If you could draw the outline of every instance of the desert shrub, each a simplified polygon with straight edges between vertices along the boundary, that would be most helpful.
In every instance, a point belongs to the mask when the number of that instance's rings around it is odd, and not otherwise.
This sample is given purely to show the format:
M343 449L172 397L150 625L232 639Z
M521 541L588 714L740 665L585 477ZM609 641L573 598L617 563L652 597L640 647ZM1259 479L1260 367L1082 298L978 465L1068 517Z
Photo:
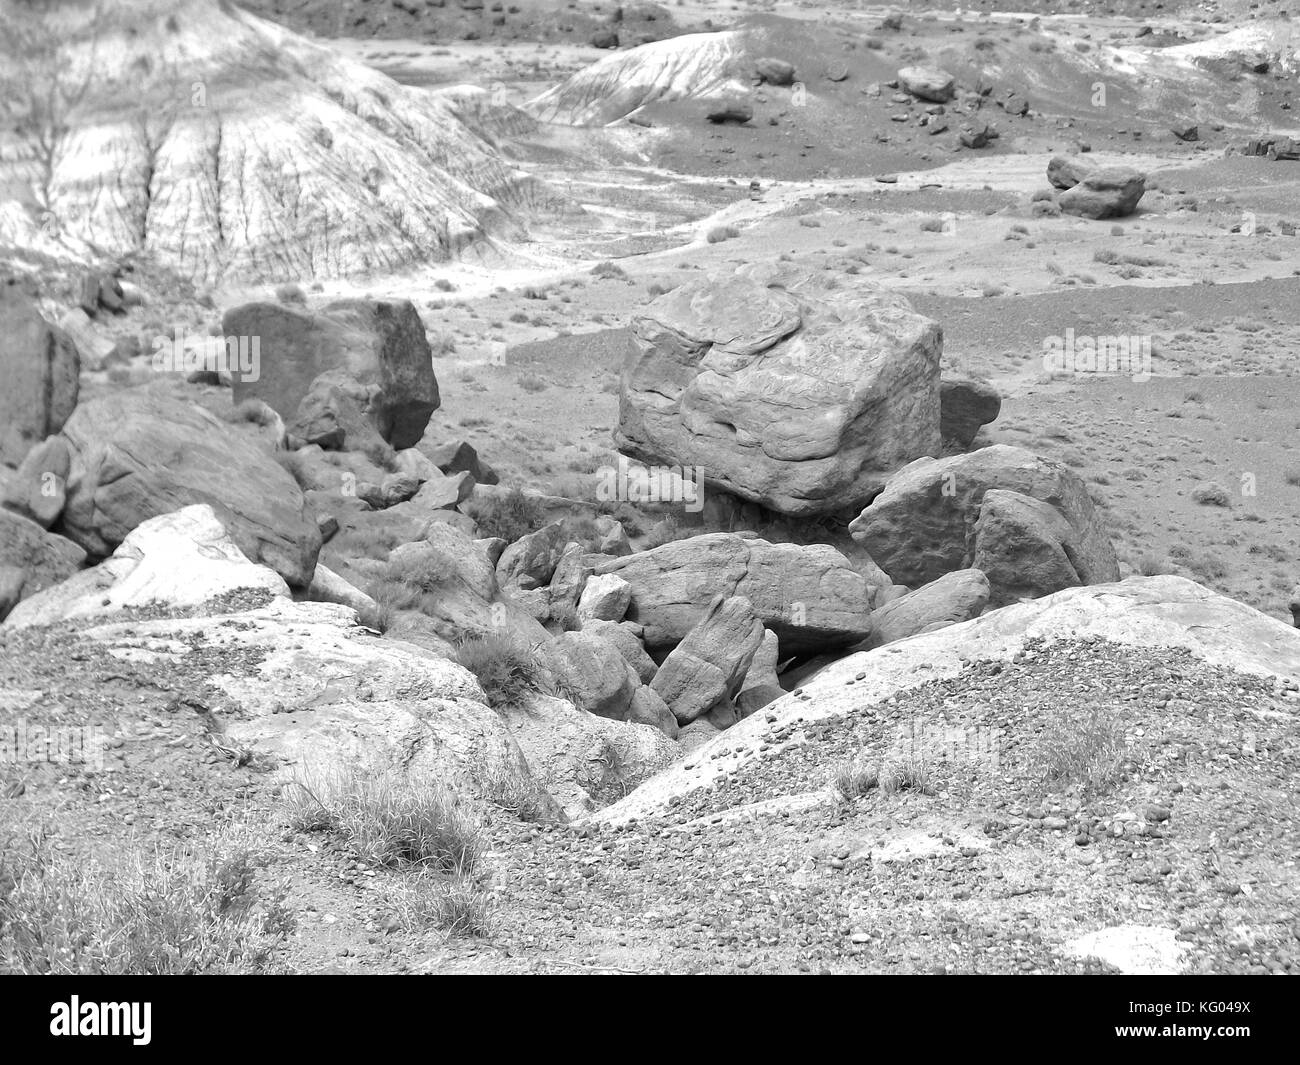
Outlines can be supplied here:
M485 796L490 803L521 821L537 824L550 824L557 820L558 809L553 799L532 777L505 769L487 769L480 774Z
M527 314L521 311L516 311L509 316L509 320L513 323L520 324L525 324L530 320Z
M593 267L591 271L592 275L599 278L611 279L626 280L628 275L621 267L611 261L605 260Z
M276 287L275 292L275 297L278 302L288 305L306 305L306 297L302 288L296 284L283 284Z
M494 709L505 710L516 707L528 696L535 693L552 693L554 688L549 675L538 659L534 650L515 638L501 633L492 632L461 639L454 651L454 660L475 675Z
M438 358L454 354L456 350L456 344L454 336L451 332L443 330L432 333L428 337L433 357Z
M390 772L369 767L306 775L284 789L290 827L303 832L327 832L337 837L360 859L374 865L402 869L410 867L447 874L468 875L474 871L483 849L479 828L452 795L436 783L400 778Z
M444 292L451 292L456 290L456 286L449 280L444 278L439 278L434 283L437 289Z
M709 230L706 236L707 243L713 244L722 242L739 237L739 231L735 226L729 225L725 225L715 227Z
M887 796L896 794L905 790L915 790L927 795L933 791L928 764L921 758L916 756L909 756L886 764L879 771L878 785L882 793Z
M879 783L879 770L874 766L861 766L854 762L847 762L837 768L831 782L834 790L847 803L878 787Z
M931 217L923 220L920 225L920 229L925 232L942 232L944 228L944 222L942 218L936 217Z
M512 543L540 527L544 520L545 510L541 501L517 488L503 495L495 495L466 504L465 509L475 521L482 537L498 537Z
M1126 751L1125 737L1118 713L1111 709L1091 708L1086 715L1058 713L1051 717L1036 742L1030 755L1031 763L1048 783L1080 786L1085 793L1100 793L1119 779Z
M429 545L425 545L424 549L410 559L400 563L390 560L386 568L386 577L389 582L402 584L422 593L431 593L443 588L457 576L458 568L455 559Z
M1229 494L1226 488L1216 482L1204 482L1196 487L1192 493L1192 500L1198 504L1222 507L1229 507L1231 502Z
M1137 571L1144 576L1150 576L1163 575L1172 572L1172 567L1168 560L1151 552L1146 552L1139 558L1136 567Z
M0 852L0 973L93 975L108 974L152 975L213 973L265 969L293 925L281 887L263 882L268 855L252 835L227 830L209 842L209 853L202 857L177 850L132 851L114 866L78 860L56 853L39 832L18 843L11 838Z
M517 382L524 391L531 393L536 393L545 390L549 387L546 381L538 375L533 373L524 373L517 378Z

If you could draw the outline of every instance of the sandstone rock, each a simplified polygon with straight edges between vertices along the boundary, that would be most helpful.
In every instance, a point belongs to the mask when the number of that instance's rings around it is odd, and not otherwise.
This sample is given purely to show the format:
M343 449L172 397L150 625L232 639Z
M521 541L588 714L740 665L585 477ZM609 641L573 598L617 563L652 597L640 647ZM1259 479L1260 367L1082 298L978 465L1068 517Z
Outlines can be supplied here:
M660 667L651 686L665 701L680 724L687 724L706 713L719 701L730 702L738 693L755 654L763 640L764 629L748 600L739 596L725 599L718 596L700 621L668 656Z
M471 497L475 484L471 475L465 471L449 475L438 472L424 481L411 501L417 506L433 510L452 509Z
M777 86L790 86L795 80L795 69L793 64L783 60L770 57L765 57L758 60L755 65L756 75L760 81Z
M497 566L497 577L501 586L526 590L549 585L566 544L562 524L555 522L526 535L505 549Z
M320 374L313 381L291 417L288 430L293 437L325 449L372 453L385 444L369 413L375 392L374 387L356 380L347 371L336 370Z
M601 49L613 49L619 47L619 34L608 26L594 31L589 39L590 46Z
M969 448L982 426L995 420L1000 412L1001 396L997 389L986 382L968 378L950 378L941 380L940 386L941 408L941 435L945 443L950 442L963 449Z
M635 689L627 713L627 722L649 726L670 739L676 739L681 731L678 723L671 710L658 693L646 684ZM674 754L678 753L674 747Z
M1049 162L1047 169L1047 179L1057 189L1068 190L1080 183L1085 177L1098 168L1089 161L1074 157L1055 156Z
M640 638L629 625L609 621L591 620L583 624L582 631L596 636L609 642L632 668L643 685L650 685L657 671L657 666L646 650Z
M867 285L830 289L822 277L779 264L688 282L653 301L632 325L636 347L623 370L616 447L645 463L700 469L707 485L787 514L806 515L843 511L866 503L898 465L939 449L939 361L942 333L934 322L912 312L904 298Z
M225 336L258 338L260 358L253 374L232 367L233 396L236 405L249 398L263 399L285 419L291 432L310 440L312 436L296 427L301 420L305 428L314 416L318 433L320 413L299 410L320 374L333 373L367 388L364 413L378 435L397 449L412 447L420 440L440 398L423 322L410 301L346 300L330 304L317 314L275 303L252 303L231 310L222 318ZM357 446L351 439L344 446Z
M306 591L305 598L309 601L339 604L356 611L362 623L372 623L378 613L378 608L374 599L321 563L317 563L312 580Z
M337 773L394 774L400 784L437 784L461 799L479 801L503 790L533 791L547 805L506 722L489 704L474 677L460 666L411 644L377 638L352 624L352 610L337 605L276 599L265 608L223 616L102 625L87 632L109 650L163 668L200 648L218 658L249 652L256 667L220 673L212 679L219 697L238 707L239 714L223 715L223 742L249 750L282 780L327 778Z
M489 464L482 459L471 445L462 440L455 440L439 444L432 444L421 438L418 448L433 464L445 474L452 475L462 472L470 474L474 483L486 485L495 485L499 483L499 477Z
M783 656L850 644L863 638L870 632L868 583L838 551L826 545L775 544L727 533L713 533L667 543L657 548L608 562L598 568L597 575L616 574L632 585L632 604L627 617L645 626L645 643L651 648L670 648L680 641L702 620L714 596L747 598L761 623L779 636Z
M919 635L870 651L850 655L824 669L799 697L789 696L738 723L712 748L701 749L697 731L718 738L697 722L683 730L678 742L693 752L594 818L612 826L661 816L684 797L715 784L724 774L743 774L760 761L765 741L797 723L801 725L859 720L877 713L880 702L922 685L957 677L973 661L1010 660L1032 640L1078 640L1094 636L1140 649L1179 647L1206 661L1235 670L1294 683L1300 680L1300 635L1295 628L1179 576L1133 577L1121 582L1068 589L1048 597L988 612L965 624ZM806 794L810 781L795 777L770 796L769 802L789 801ZM820 786L826 775L822 767L812 787ZM725 747L727 758L713 758L710 754Z
M747 671L739 693L735 701L739 717L748 716L784 695L776 670L779 662L779 639L770 631L765 631L761 642Z
M60 330L71 339L78 352L81 366L84 370L97 371L103 368L116 347L115 341L99 333L89 317L82 308L74 308L59 318L58 325Z
M80 365L78 352L72 340L42 317L34 301L14 285L0 284L0 371L5 385L0 391L0 463L17 466L35 444L59 432L78 402Z
M5 623L13 628L49 624L68 618L115 612L128 608L156 606L177 610L194 609L238 595L260 600L290 594L284 579L268 567L254 564L238 548L214 509L207 505L193 505L143 521L93 573L81 574L22 603Z
M539 695L520 713L508 716L509 726L539 784L558 801L569 818L579 818L625 796L644 779L667 767L678 754L678 747L660 731L640 723L618 722L583 712L564 700Z
M1145 191L1145 175L1131 168L1123 167L1107 167L1090 172L1076 185L1059 196L1057 201L1062 213L1095 219L1127 216L1133 212Z
M631 602L632 590L631 585L617 574L606 574L601 576L591 576L586 580L577 607L577 617L585 628L587 622L594 620L617 622L623 619Z
M0 466L0 479L5 482L1 505L30 517L44 528L50 528L60 515L66 500L67 479L71 469L71 457L66 442L62 437L54 436L33 446L11 477L5 477L5 469Z
M634 692L640 686L636 674L612 644L589 632L572 631L563 633L554 639L552 651L557 667L579 706L590 713L616 720L626 720Z
M62 431L73 459L62 529L91 555L106 556L145 520L197 503L211 504L238 547L250 560L270 566L292 586L309 584L320 546L320 532L295 481L264 448L203 409L143 389L110 394L79 406Z
M1078 534L1075 569L1086 584L1110 581L1119 577L1114 551L1084 483L1068 468L1017 447L998 445L938 460L917 460L892 477L884 492L850 524L850 533L896 582L917 588L953 571L974 566L975 528L984 494L990 489L1005 489L1027 495L1055 507Z
M754 113L752 105L747 101L740 99L732 98L717 101L709 105L705 113L706 120L715 124L744 124L751 121Z
M633 549L624 526L619 522L611 518L602 518L597 520L597 526L601 533L598 549L600 553L617 557L625 556L633 553Z
M945 103L955 97L955 79L950 73L938 68L918 66L911 66L899 70L897 76L900 87L905 91L921 99L937 103Z
M873 632L856 650L868 650L920 633L932 631L978 617L989 603L991 582L980 569L972 568L949 573L876 609L872 614ZM996 493L989 492L985 499Z
M1035 598L1081 584L1096 583L1083 578L1075 564L1083 551L1078 532L1057 508L1018 492L992 489L984 495L975 529L973 564L987 574L991 589L990 606L997 607L1024 598Z
M21 602L72 576L85 563L85 553L81 548L63 537L49 532L30 519L10 510L0 509L0 564L5 590L0 599L7 601L10 609L21 609ZM0 601L0 619L12 615Z

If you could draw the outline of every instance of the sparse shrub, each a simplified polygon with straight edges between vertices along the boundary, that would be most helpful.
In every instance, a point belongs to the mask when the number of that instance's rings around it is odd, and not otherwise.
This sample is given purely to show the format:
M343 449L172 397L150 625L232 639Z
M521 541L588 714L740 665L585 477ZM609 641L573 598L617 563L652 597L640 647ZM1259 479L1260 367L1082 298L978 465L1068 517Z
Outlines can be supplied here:
M1216 482L1206 482L1197 486L1192 493L1192 500L1198 504L1222 507L1229 507L1231 503L1230 497L1226 488Z
M449 280L445 278L439 278L433 283L438 290L445 292L451 292L456 291L456 286Z
M480 635L467 637L459 642L454 653L455 660L475 675L494 709L505 710L517 707L524 698L535 693L548 694L555 690L550 677L539 661L534 650L525 646L516 638L500 633L490 632Z
M428 339L433 357L439 358L454 354L456 350L455 336L449 331L442 330L430 333Z
M847 762L838 768L832 780L832 785L836 792L847 802L855 799L878 787L879 783L879 770L873 766L862 767L853 762Z
M1117 711L1093 707L1086 715L1059 713L1049 719L1032 752L1031 761L1046 782L1064 785L1077 784L1086 793L1100 793L1118 780L1126 750L1124 734Z
M628 276L622 268L613 262L607 260L600 263L591 269L591 274L596 277L607 279L626 280Z
M303 290L298 284L283 284L276 287L275 292L275 299L282 304L305 306L307 301Z
M925 232L943 232L944 228L944 222L942 218L936 217L930 217L922 221L920 225L920 229Z
M534 286L527 286L522 291L521 295L525 298L531 300L546 300L548 297L547 289Z
M715 227L709 230L706 236L707 243L713 244L722 242L739 237L740 233L736 227L731 225L724 225Z
M111 867L54 853L42 834L31 835L21 846L10 838L0 853L0 973L83 975L162 975L252 971L266 968L293 924L281 887L261 882L269 857L253 836L228 830L209 842L205 858L175 850L133 851Z
M888 763L879 771L878 785L883 795L890 796L905 790L915 790L928 795L933 791L928 764L921 758L914 755L896 762Z
M528 322L529 318L527 314L521 311L516 311L509 316L509 320L513 323L520 324L524 324Z
M1139 573L1144 576L1150 576L1163 575L1172 572L1172 567L1167 559L1153 553L1146 552L1138 560L1136 568Z
M517 384L525 391L531 393L535 393L546 390L549 387L546 381L538 375L533 373L523 373L517 379Z
M465 509L476 522L482 537L498 537L512 543L540 527L545 513L543 505L537 498L527 495L520 489L514 488L503 496L496 495L466 504Z

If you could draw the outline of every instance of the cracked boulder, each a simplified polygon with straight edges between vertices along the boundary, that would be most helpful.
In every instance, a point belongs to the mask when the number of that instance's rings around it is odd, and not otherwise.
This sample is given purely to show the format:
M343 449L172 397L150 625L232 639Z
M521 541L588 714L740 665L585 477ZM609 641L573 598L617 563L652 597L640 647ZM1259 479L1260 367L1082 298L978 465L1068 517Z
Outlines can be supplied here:
M779 637L783 656L849 645L863 639L870 631L870 587L866 578L856 571L845 556L828 545L773 544L757 538L728 533L712 533L671 542L654 549L606 562L597 568L597 575L617 574L631 586L631 602L626 618L643 626L643 640L651 650L673 648L703 620L715 596L744 596L759 620Z
M730 704L738 694L764 637L764 629L748 600L738 596L725 599L719 596L714 601L703 618L666 658L656 674L651 686L669 707L680 725L686 725L710 711L719 703Z
M824 277L782 265L761 265L689 282L654 300L632 324L634 346L623 367L616 445L622 453L649 464L697 469L707 490L719 490L788 515L812 515L860 510L900 465L940 449L940 327L912 310L903 297L866 284L832 288Z

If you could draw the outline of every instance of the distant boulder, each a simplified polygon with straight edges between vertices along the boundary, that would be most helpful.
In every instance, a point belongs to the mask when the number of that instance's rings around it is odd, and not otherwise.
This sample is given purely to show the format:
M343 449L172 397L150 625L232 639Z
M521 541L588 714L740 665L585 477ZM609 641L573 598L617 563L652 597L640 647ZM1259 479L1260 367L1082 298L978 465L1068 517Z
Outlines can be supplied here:
M1127 216L1135 210L1145 190L1145 176L1137 170L1125 167L1109 167L1095 170L1083 177L1079 183L1061 194L1057 201L1062 213L1093 219L1102 219Z
M760 82L778 86L790 86L795 80L795 67L790 63L784 60L769 57L765 57L758 60L755 65L756 74Z
M612 28L605 27L595 30L589 39L591 46L601 49L613 49L619 47L620 41L619 34Z
M1055 156L1049 162L1047 169L1047 180L1057 189L1066 190L1072 188L1097 168L1093 163L1075 157Z
M336 376L335 388L352 385L376 434L396 448L408 448L418 443L441 400L423 322L409 300L375 301L357 299L332 303L317 313L273 303L250 303L231 310L223 317L223 334L228 338L249 338L248 349L256 354L253 367L231 366L234 403L257 397L283 416L291 434L316 443L326 433L321 418L332 407L319 387L304 409L299 409L312 393L317 378L330 372Z
M956 90L954 76L941 68L918 66L911 66L900 69L896 75L900 88L915 97L935 103L946 103L954 98Z

